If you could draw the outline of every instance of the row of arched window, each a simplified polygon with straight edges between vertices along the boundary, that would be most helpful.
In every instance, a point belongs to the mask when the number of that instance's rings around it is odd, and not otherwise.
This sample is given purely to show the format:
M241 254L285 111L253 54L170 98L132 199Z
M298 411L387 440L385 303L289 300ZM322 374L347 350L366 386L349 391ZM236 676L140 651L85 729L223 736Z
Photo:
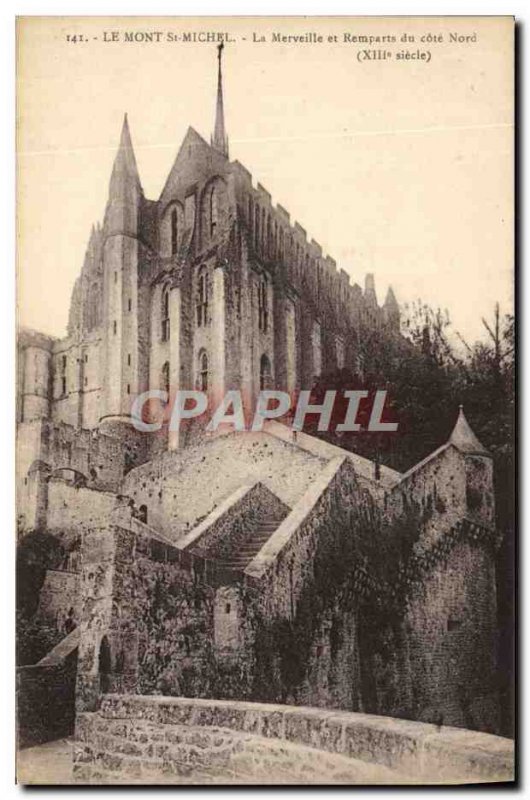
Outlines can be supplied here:
M204 348L199 351L197 359L197 372L196 385L198 390L205 392L208 390L209 382L209 361L207 352ZM266 354L262 354L260 361L260 390L268 389L272 389L272 373L270 360ZM170 394L170 365L167 360L163 365L161 371L161 389Z
M208 387L209 362L207 353L205 349L201 349L198 355L197 362L197 369L196 386L199 391L207 391ZM160 375L160 388L169 395L171 390L170 369L170 364L167 360L162 367Z
M221 213L224 197L226 191L224 181L217 176L209 182L202 193L199 210L200 228L200 236L203 247L214 240L220 230ZM161 232L161 251L163 255L177 255L184 233L184 209L180 202L173 201L163 214Z
M209 312L209 301L210 291L207 268L203 265L199 270L197 279L195 308L196 306L196 321L198 327L203 327L210 323ZM170 287L167 286L162 289L161 300L161 337L162 341L169 341L171 328L170 317Z
M207 268L203 265L199 270L197 279L195 308L197 327L203 327L209 324L210 287ZM268 282L266 276L262 276L257 287L258 325L260 330L266 333L269 328L269 311ZM171 325L170 320L170 288L167 286L162 289L161 302L161 341L169 341Z
M303 243L298 240L289 228L284 228L274 215L269 212L249 195L247 199L247 220L254 249L265 258L282 261L288 265L292 280L300 280L303 276L307 276L307 286L313 288L316 300L324 287L338 298L342 298L341 280L333 280L333 275L322 269L321 260L309 253Z

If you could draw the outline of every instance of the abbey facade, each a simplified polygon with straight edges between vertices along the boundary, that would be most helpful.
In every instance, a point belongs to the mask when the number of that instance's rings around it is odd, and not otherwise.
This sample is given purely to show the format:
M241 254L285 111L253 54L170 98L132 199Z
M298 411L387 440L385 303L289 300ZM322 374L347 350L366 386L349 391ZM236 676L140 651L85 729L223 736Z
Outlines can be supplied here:
M365 330L384 327L391 334L399 333L399 310L391 288L383 307L378 307L372 275L367 276L364 292L333 262L280 205L273 206L270 195L259 183L254 188L251 175L238 161L230 161L223 120L222 91L220 82L216 123L211 145L190 127L158 201L145 199L126 118L111 178L103 225L92 228L83 267L73 292L66 339L54 340L27 332L21 335L19 421L44 418L85 429L104 428L112 421L129 419L133 398L148 389L206 388L221 395L227 388L239 388L252 399L261 387L276 388L291 392L298 388L311 388L315 376L338 367L358 371L358 340Z

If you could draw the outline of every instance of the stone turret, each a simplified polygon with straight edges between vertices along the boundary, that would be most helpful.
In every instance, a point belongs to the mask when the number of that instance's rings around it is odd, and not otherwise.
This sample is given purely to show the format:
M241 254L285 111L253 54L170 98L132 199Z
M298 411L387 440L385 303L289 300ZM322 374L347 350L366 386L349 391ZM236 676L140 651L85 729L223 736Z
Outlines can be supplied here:
M50 405L51 353L54 341L52 337L30 330L21 330L18 337L18 356L17 360L18 380L19 384L17 394L19 405L17 412L17 421L24 422L40 419L47 419L50 414Z
M389 286L383 308L383 312L386 325L389 330L399 332L400 320L400 313L398 304L396 300L395 295L391 286Z
M365 284L364 297L365 301L369 306L373 307L377 307L377 297L375 289L375 282L373 274L370 273L365 276Z
M102 234L103 287L103 388L100 419L119 418L120 422L130 418L132 399L138 391L138 339L138 277L141 246L138 240L139 216L143 200L143 194L132 144L128 121L125 114L119 145L110 180L109 193Z
M495 515L493 481L493 463L491 455L478 439L468 423L461 404L457 421L448 442L453 445L463 457L465 464L467 516L480 524L491 527L495 524Z
M121 134L119 148L114 163L109 186L109 196L105 214L104 229L106 236L118 233L136 235L138 228L138 207L143 194L134 153L128 122L127 114L125 114Z

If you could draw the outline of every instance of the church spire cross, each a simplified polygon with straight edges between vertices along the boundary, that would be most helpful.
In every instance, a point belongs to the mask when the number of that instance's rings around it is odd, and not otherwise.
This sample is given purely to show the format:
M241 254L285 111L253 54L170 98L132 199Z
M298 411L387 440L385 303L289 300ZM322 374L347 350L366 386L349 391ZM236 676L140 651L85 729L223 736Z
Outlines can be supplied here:
M213 147L228 158L228 139L225 132L224 111L223 97L222 76L222 52L224 48L224 44L222 41L218 46L218 81L215 126L212 141Z

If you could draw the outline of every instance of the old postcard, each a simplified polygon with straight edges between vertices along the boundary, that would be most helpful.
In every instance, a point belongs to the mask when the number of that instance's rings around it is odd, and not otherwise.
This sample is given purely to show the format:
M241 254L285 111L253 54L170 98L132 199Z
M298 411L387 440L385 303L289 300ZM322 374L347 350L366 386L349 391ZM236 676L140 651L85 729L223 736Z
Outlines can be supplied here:
M513 639L514 467L514 20L510 17L114 17L21 17L17 26L18 313L17 406L17 781L24 784L375 785L506 782L514 779Z

